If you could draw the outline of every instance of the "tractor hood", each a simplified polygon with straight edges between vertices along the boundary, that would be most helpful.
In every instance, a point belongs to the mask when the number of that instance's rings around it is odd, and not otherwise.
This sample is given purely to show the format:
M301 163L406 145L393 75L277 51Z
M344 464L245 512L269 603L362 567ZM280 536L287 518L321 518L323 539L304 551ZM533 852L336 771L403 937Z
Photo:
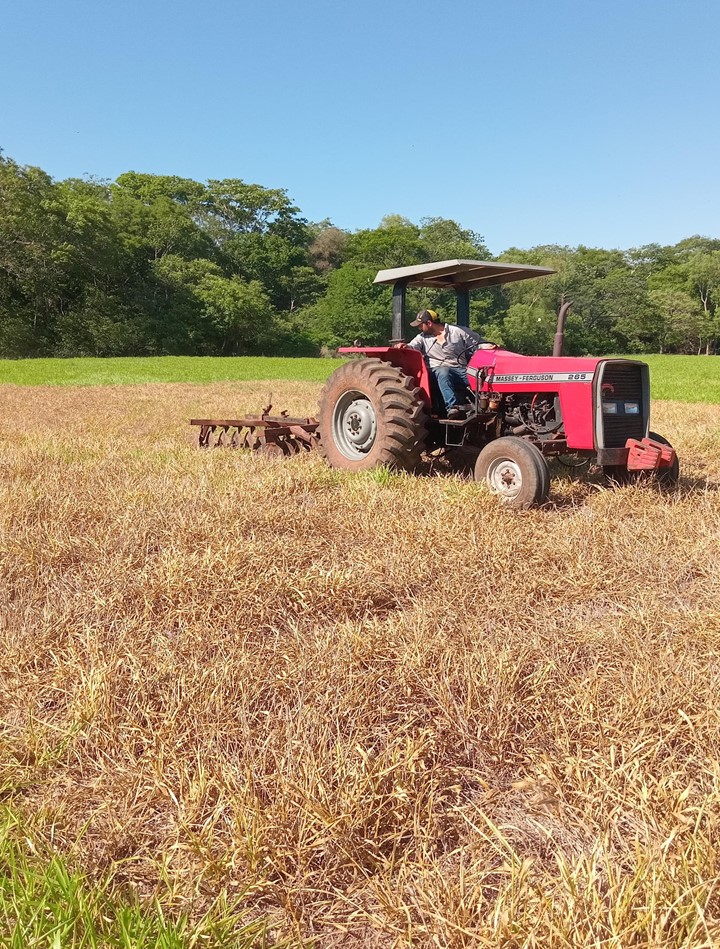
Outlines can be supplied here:
M572 357L528 356L497 348L499 349L478 349L471 358L468 367L468 377L472 391L477 388L479 378L486 388L508 384L514 387L533 386L564 382L591 382L600 359L595 357Z

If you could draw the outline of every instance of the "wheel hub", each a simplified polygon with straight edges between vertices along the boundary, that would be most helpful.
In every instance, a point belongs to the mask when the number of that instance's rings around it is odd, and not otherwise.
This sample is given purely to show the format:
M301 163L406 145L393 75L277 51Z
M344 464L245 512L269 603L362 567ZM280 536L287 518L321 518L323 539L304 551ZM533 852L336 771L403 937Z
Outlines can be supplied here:
M493 463L488 471L487 480L492 490L506 497L512 497L518 494L522 487L522 473L519 465L508 459L500 459Z
M375 410L371 401L366 395L357 391L347 393L338 402L335 408L333 424L335 442L342 454L351 459L367 454L374 444L377 432L377 420Z

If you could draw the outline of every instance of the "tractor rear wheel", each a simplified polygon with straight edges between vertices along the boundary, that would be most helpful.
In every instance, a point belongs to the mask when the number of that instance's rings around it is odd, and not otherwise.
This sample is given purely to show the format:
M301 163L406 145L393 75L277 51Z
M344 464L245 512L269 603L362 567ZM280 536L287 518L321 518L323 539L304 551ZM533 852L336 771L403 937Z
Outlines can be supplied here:
M549 495L549 472L546 460L537 447L528 441L515 436L505 436L488 443L479 454L475 468L475 480L485 482L492 492L498 494L506 505L515 509L526 509L543 504Z
M320 441L319 450L331 466L348 470L364 470L384 465L411 471L419 463L427 437L428 413L420 391L412 378L390 363L374 358L364 358L346 363L333 373L321 393L318 416Z

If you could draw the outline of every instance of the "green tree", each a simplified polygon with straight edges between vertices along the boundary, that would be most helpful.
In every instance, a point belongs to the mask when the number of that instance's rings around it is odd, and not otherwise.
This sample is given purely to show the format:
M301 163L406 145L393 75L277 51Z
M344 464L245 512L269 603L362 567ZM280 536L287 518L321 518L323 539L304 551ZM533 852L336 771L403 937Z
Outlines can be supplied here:
M126 195L150 207L161 199L167 199L196 213L205 205L208 199L207 188L202 184L191 179L176 176L158 175L130 171L119 175L112 187L113 193Z
M613 347L622 352L637 353L655 351L659 343L660 324L656 308L649 300L647 282L641 273L622 267L611 271L598 282L599 295L598 303L608 321L614 340Z
M691 290L700 302L703 311L702 326L702 336L704 340L705 353L709 355L715 351L720 337L720 250L713 250L709 252L702 252L694 254L688 262L688 283Z
M200 287L208 277L224 278L223 270L213 261L201 258L190 260L169 254L152 262L152 276L146 288L146 299L153 298L148 310L153 348L158 354L189 355L196 353L212 353L214 346L218 345L218 336L216 326L206 318Z
M214 332L209 335L213 343L213 351L226 355L266 354L271 352L276 339L276 329L273 309L260 283L256 281L246 282L236 276L230 279L210 274L201 281L197 289L198 297L202 304L203 315Z
M293 205L284 189L269 189L257 184L249 184L240 179L214 179L209 181L202 211L206 228L213 239L218 243L223 243L230 235L238 233L267 233L272 225L290 227L298 220L299 209Z
M664 287L649 291L650 300L659 315L659 332L658 343L660 352L680 352L689 353L698 352L700 346L702 329L702 314L696 300L686 291Z
M627 250L624 256L628 266L633 273L637 273L646 278L672 264L675 258L673 248L654 243Z
M78 303L58 316L56 328L57 341L54 352L58 356L91 356L96 357L137 355L150 351L152 347L149 336L150 328L144 314L135 310L116 295L110 294L98 287L87 287Z
M673 256L678 262L686 261L696 254L700 253L705 254L720 250L720 240L699 235L694 235L677 243L672 249Z
M361 339L367 345L386 343L391 335L391 290L387 287L373 284L375 269L348 262L329 275L327 292L315 305L304 311L309 336L316 345L334 348L344 345L351 345L356 338Z
M216 247L201 225L203 211L208 200L207 190L201 183L173 176L159 176L129 172L119 176L110 189L113 213L119 229L123 232L128 249L139 253L140 257L149 260L157 260L169 253L189 259L201 257L216 257Z
M45 355L52 352L55 334L55 320L72 291L68 272L73 253L73 230L67 221L61 195L49 176L39 168L22 166L0 155L0 347L5 356Z
M324 222L311 228L312 239L309 249L309 261L318 273L324 274L339 267L343 262L349 234L339 228L335 227L328 222Z
M389 216L383 220L378 228L358 231L348 237L345 249L346 260L357 265L377 272L378 270L411 265L426 261L428 257L420 238L420 228L395 216Z
M487 260L491 258L490 253L481 236L473 231L463 228L454 220L437 217L428 217L421 220L420 225L420 240L428 260L443 260L458 259Z
M295 243L273 229L266 233L254 232L237 233L226 241L223 248L226 258L231 261L233 272L249 281L255 280L263 286L274 308L279 311L290 311L313 302L324 288L324 281L308 264L308 255L305 239L300 243Z
M540 305L532 306L520 303L511 305L507 316L502 327L502 333L505 343L511 350L528 355L549 355L552 351L556 322L555 315Z

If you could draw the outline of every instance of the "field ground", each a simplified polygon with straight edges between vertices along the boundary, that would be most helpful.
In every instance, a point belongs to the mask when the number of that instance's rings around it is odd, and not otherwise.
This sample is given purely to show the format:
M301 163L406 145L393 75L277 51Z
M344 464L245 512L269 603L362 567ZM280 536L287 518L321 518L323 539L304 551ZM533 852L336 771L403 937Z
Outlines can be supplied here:
M271 381L279 378L310 382L323 382L337 366L337 361L331 359L252 357L140 357L136 358L0 360L0 382L22 385L98 385L168 383L209 383L227 381ZM652 397L659 400L675 400L683 402L720 404L720 357L651 355L635 357L648 362L651 367Z
M213 912L292 944L323 947L459 946L717 946L720 942L720 574L720 405L656 403L652 427L672 440L681 455L682 482L666 496L649 487L606 488L596 472L579 481L554 468L550 504L543 510L512 514L479 487L438 467L417 477L378 471L355 476L328 469L312 454L280 462L230 450L197 451L186 419L259 408L267 398L265 383L84 387L0 387L0 676L0 792L17 825L9 835L31 861L50 853L113 900L152 899L167 920L187 916L187 938L152 945L220 945L204 922ZM275 403L301 415L314 412L319 383L272 382ZM5 931L22 913L11 901Z

